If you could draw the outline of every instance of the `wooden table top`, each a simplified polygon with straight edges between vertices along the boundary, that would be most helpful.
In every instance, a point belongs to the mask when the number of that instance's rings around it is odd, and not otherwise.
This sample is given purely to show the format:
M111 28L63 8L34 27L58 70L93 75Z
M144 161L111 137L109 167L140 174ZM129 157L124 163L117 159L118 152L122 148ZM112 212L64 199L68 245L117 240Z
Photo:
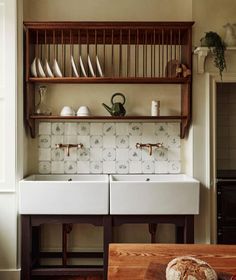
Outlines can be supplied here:
M124 280L129 279L137 280L141 279L152 280L156 279L160 280L165 279L164 271L166 266L170 260L178 256L184 256L189 255L203 260L210 264L214 268L217 273L223 272L231 274L236 274L236 245L231 245L187 244L109 244L109 255L108 278L109 280L120 279ZM158 270L159 266L163 272L161 277L156 277L155 270L159 273ZM221 279L227 279L226 277Z

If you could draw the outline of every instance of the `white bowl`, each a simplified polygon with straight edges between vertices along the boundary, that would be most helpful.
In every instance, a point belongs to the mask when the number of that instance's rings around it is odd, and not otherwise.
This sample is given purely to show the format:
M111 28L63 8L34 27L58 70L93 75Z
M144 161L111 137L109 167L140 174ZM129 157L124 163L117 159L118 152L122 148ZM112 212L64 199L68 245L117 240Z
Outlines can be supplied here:
M88 107L86 106L82 106L78 109L77 113L77 116L87 116L91 115L91 113Z
M75 113L74 109L69 106L64 106L61 111L60 114L62 116L74 116L75 114Z

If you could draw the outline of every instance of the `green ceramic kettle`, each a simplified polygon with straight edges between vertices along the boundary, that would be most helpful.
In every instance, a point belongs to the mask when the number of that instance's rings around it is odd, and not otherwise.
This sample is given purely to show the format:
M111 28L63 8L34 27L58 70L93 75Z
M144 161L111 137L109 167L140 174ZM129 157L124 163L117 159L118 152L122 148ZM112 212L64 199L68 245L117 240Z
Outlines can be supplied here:
M121 93L116 93L112 95L111 100L112 107L110 107L107 105L103 103L102 104L109 113L113 116L124 116L126 113L126 111L123 105L124 105L126 100L124 95ZM117 96L121 96L123 100L123 102L114 102L114 98Z

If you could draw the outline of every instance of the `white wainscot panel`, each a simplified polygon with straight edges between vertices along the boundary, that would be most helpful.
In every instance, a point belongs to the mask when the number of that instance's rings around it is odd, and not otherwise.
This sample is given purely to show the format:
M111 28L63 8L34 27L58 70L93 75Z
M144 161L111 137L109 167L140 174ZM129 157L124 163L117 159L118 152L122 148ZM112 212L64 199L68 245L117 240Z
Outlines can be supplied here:
M6 140L5 133L5 112L5 104L4 100L0 99L0 130L1 134L0 141L0 192L3 187L3 185L5 181L5 176L6 172L5 167L6 167L5 163L6 155L5 150L6 152L5 145L5 138Z
M16 268L16 262L17 242L17 225L16 206L16 202L15 193L0 193L0 250L0 269L11 269Z
M5 70L4 72L5 64L5 44L1 43L0 46L0 98L4 95L2 95L3 93L2 88L4 88L5 78ZM5 4L0 1L0 42L4 42L5 40Z

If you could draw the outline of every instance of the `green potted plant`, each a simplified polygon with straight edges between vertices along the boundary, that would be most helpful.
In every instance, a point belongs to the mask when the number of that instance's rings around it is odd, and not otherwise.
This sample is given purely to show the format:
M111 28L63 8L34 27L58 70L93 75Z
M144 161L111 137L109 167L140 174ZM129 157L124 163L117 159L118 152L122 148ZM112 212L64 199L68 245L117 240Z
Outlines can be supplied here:
M211 32L206 32L205 36L200 40L201 42L201 46L205 46L211 49L214 59L214 65L219 69L219 73L222 80L222 73L223 71L226 67L225 54L224 56L226 47L224 42L220 36L215 32L209 31Z

